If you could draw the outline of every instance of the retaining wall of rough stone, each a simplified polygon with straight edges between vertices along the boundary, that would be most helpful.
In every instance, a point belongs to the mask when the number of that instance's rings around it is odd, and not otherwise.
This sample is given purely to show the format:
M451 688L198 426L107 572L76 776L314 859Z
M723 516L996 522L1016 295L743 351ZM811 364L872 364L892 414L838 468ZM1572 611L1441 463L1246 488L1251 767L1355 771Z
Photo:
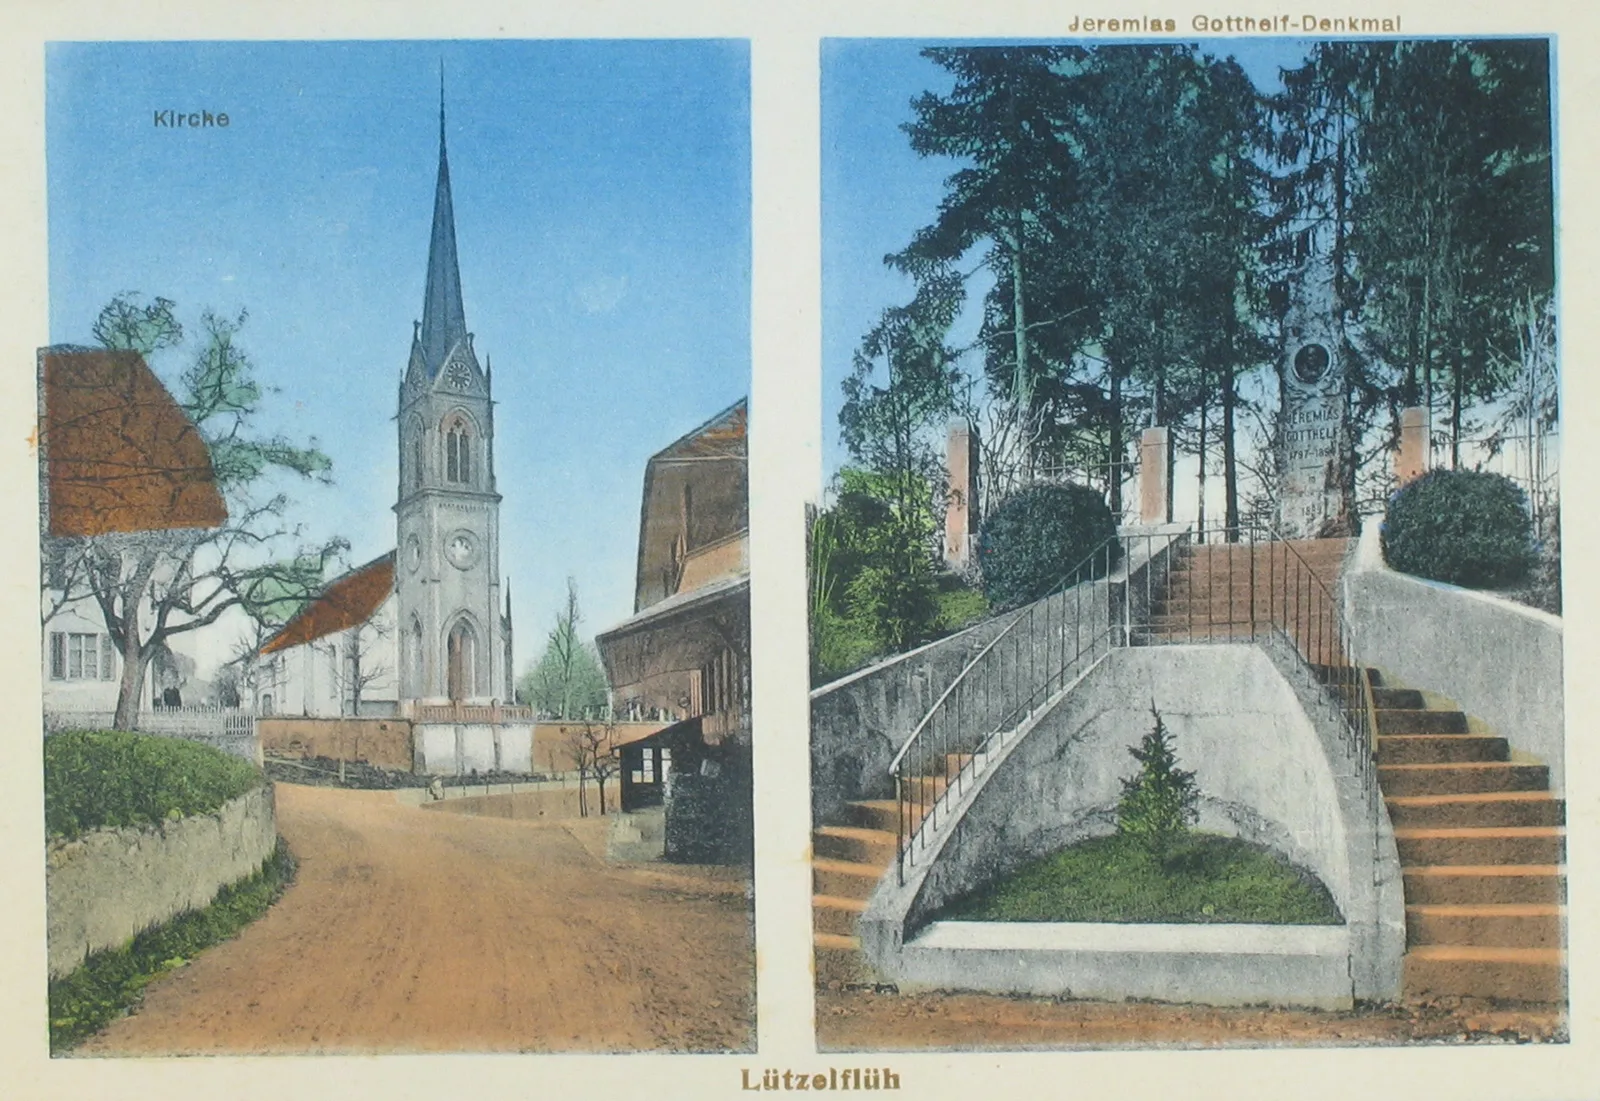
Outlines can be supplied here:
M72 972L90 953L122 945L138 933L183 912L208 906L219 889L253 874L275 850L277 839L273 790L269 783L231 800L215 812L173 820L157 826L98 830L71 841L55 841L48 844L46 877L49 975L53 978Z

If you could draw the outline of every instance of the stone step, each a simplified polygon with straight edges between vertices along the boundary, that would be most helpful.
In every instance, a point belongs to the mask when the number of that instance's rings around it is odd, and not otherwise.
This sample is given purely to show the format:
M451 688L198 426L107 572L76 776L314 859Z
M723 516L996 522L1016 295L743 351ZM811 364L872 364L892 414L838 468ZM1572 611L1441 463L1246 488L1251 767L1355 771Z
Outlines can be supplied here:
M891 800L867 800L855 801L847 804L848 824L863 828L895 832L899 815L899 805L897 801Z
M1465 713L1457 710L1412 709L1378 709L1376 713L1378 732L1382 734L1467 734L1469 729Z
M1403 868L1404 896L1408 905L1561 904L1566 900L1563 871L1559 865L1438 865Z
M862 864L826 858L814 858L812 862L814 895L864 900L869 898L884 873L884 869Z
M1461 827L1397 828L1394 833L1402 866L1429 865L1552 865L1561 863L1565 857L1564 829L1558 826L1530 826L1526 827Z
M1245 542L1228 543L1222 542L1192 543L1181 552L1181 562L1203 562L1248 561L1252 553L1259 559L1270 557L1280 561L1287 557L1292 560L1341 562L1348 551L1349 541L1344 539L1300 540L1249 543Z
M1565 823L1564 801L1553 797L1548 791L1512 791L1498 792L1408 796L1391 798L1386 801L1394 827L1503 826L1551 826Z
M913 804L911 813L916 814L920 811L925 812L932 803L947 789L949 782L945 776L914 776L902 781L902 788L907 800Z
M1541 765L1516 764L1508 762L1481 762L1477 763L1385 765L1378 768L1380 786L1386 797L1456 794L1482 792L1549 790L1548 767Z
M1509 760L1509 746L1506 739L1497 736L1464 734L1382 734L1377 738L1378 762L1382 765L1478 762L1503 762Z
M1254 561L1254 582L1262 589L1269 587L1292 593L1297 585L1303 590L1320 582L1331 590L1342 571L1342 558L1319 554L1300 558L1261 554ZM1183 559L1171 574L1172 579L1220 578L1250 583L1252 566L1248 556L1239 555L1230 560L1224 557Z
M1389 688L1377 686L1375 682L1373 693L1375 707L1381 709L1422 710L1426 708L1426 701L1421 691L1408 688Z
M812 899L814 933L856 937L859 918L866 908L865 900L814 895Z
M1160 643L1213 641L1251 638L1265 635L1267 628L1265 624L1258 625L1254 630L1249 623L1238 624L1222 623L1209 625L1204 622L1189 623L1181 622L1155 623L1143 628L1135 628L1135 640Z
M1418 945L1404 955L1403 991L1407 1000L1425 1000L1447 996L1467 996L1514 1002L1561 1003L1566 998L1564 956L1560 950L1543 948L1487 947L1452 945Z
M817 857L845 861L886 869L894 859L897 851L897 838L895 832L847 826L822 826L814 832L814 851Z
M1407 932L1409 945L1435 944L1486 945L1525 948L1561 948L1563 940L1564 907L1556 904L1502 904L1479 905L1419 905L1407 907Z
M875 976L860 948L857 937L818 932L813 935L814 950L815 980L818 986L875 982Z

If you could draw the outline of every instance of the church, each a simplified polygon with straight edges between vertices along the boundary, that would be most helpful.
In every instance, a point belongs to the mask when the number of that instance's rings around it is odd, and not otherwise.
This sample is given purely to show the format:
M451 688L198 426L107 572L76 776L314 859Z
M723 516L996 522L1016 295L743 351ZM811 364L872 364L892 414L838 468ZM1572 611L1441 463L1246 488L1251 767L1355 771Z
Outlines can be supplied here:
M398 391L398 474L395 549L333 581L261 647L253 694L259 714L333 718L398 717L413 721L418 769L429 772L528 771L532 720L527 709L503 705L512 697L512 629L509 592L503 594L499 566L499 503L494 466L495 429L491 362L480 362L464 314L441 96L438 172L422 316L415 324L410 354Z

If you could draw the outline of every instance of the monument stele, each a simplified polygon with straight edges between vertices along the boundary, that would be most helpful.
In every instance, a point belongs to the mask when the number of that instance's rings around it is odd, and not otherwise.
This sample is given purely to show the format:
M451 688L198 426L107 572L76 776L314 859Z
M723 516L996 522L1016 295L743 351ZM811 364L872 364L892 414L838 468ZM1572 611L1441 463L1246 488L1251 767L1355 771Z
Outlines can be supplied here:
M1350 525L1342 474L1348 434L1345 342L1335 296L1334 275L1321 225L1310 228L1308 257L1292 286L1283 329L1283 393L1279 437L1278 528L1286 538L1316 538L1350 534Z

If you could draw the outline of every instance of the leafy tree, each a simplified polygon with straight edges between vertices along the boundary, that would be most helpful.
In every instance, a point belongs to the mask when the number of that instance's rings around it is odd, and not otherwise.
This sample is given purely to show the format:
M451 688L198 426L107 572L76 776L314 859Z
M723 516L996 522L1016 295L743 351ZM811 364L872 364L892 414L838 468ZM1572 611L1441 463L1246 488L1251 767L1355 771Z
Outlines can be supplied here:
M289 595L303 601L320 585L324 567L347 547L343 538L307 545L299 527L286 520L290 499L276 486L281 476L328 483L332 463L313 441L303 447L280 435L261 435L253 426L265 394L256 380L253 360L235 340L247 316L226 317L208 310L202 314L203 335L174 395L209 448L215 482L228 505L228 521L213 530L176 529L59 540L48 550L58 566L64 600L93 599L123 662L114 726L132 730L149 665L174 636L208 627L233 607L257 617ZM148 303L132 292L117 295L101 312L92 329L105 347L150 354L182 344L183 332L171 300L159 297ZM294 550L276 561L272 555L285 546Z
M937 621L936 574L931 551L935 520L931 509L926 507L928 486L911 474L912 486L902 486L896 477L847 467L838 474L834 505L815 516L810 533L811 603L811 638L814 676L844 672L872 656L902 651L929 639Z
M561 720L588 718L604 712L608 701L608 686L599 658L592 644L582 639L578 632L581 616L575 579L569 578L566 604L558 615L545 649L538 662L524 674L518 686L518 696L546 717Z
M1367 74L1370 109L1361 127L1362 180L1355 197L1353 245L1365 274L1366 316L1376 345L1400 369L1400 401L1434 408L1437 391L1444 390L1451 466L1457 466L1471 406L1499 398L1513 382L1515 362L1506 352L1515 345L1522 304L1549 296L1554 278L1548 45L1541 41L1397 42L1374 47Z
M1081 65L1088 52L1076 46L931 48L923 54L956 77L949 95L923 94L913 103L915 118L905 129L918 155L956 158L961 166L947 179L945 196L934 221L888 262L945 301L944 313L953 319L963 304L967 280L981 269L993 284L984 297L978 348L990 390L1010 413L1009 464L1030 472L1048 422L1040 383L1063 363L1079 343L1083 308L1078 294L1086 284L1070 266L1081 255L1058 245L1072 235L1082 177L1072 142L1062 138L1073 117L1073 96L1081 86L1061 76ZM960 267L976 253L978 266L962 274Z
M1194 772L1178 768L1172 740L1157 709L1152 705L1153 727L1137 747L1129 747L1129 754L1141 765L1138 773L1122 780L1122 794L1117 809L1118 833L1134 839L1153 860L1164 864L1198 818L1199 791Z

